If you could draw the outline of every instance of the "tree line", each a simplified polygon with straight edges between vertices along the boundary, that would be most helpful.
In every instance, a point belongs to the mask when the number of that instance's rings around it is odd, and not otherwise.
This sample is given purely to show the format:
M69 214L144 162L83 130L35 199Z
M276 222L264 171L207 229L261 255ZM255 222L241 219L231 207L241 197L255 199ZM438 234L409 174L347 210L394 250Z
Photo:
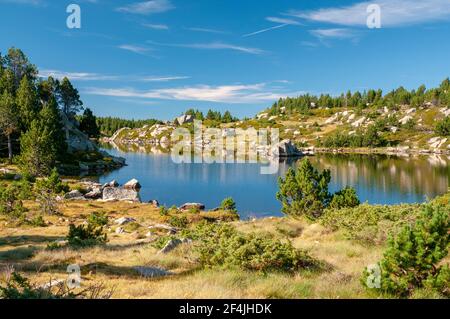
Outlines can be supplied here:
M409 105L413 107L418 107L429 103L436 106L450 106L450 80L447 78L441 82L440 87L428 89L423 84L416 89L408 90L402 86L383 95L383 91L380 89L376 90L372 89L363 92L357 91L353 92L349 91L338 96L332 96L329 94L322 94L318 96L307 94L302 95L293 98L289 97L280 99L269 108L270 115L275 115L279 114L283 111L288 114L294 112L306 113L312 109L321 107L326 108L346 107L363 109L369 107L382 107L386 106L390 109L395 109L402 105Z
M202 112L196 109L188 109L185 113L185 115L192 115L197 120L208 120L217 122L222 123L229 123L238 121L239 119L231 115L231 114L228 110L223 113L223 116L220 111L216 111L209 109L205 116Z
M35 65L31 64L26 55L19 49L13 47L9 49L6 55L0 55L0 126L1 152L8 155L9 162L13 161L13 156L17 155L18 163L24 172L34 175L47 175L58 161L64 161L67 154L67 147L62 117L66 117L68 121L75 121L75 115L84 108L78 92L67 78L60 80L49 77L45 79L39 77L38 70Z

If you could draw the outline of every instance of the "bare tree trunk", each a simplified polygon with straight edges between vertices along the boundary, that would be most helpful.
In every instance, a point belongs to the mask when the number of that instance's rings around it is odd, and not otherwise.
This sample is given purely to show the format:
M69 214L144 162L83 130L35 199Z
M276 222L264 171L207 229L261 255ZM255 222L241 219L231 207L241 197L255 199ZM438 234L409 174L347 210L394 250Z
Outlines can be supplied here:
M8 134L7 138L8 140L8 151L9 163L12 164L13 153L12 148L11 134Z

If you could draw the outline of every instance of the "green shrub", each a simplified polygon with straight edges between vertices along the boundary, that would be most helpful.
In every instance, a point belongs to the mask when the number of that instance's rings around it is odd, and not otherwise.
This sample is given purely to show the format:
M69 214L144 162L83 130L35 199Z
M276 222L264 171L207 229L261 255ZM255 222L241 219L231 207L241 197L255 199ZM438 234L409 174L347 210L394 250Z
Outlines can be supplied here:
M448 254L448 250L450 246L450 210L445 207L426 205L413 226L405 226L396 237L391 237L382 260L378 264L380 271L380 291L402 297L407 297L417 288L425 288L438 290L438 292L446 295L450 295L450 275L448 265L442 266L439 264ZM367 286L367 280L370 274L367 268L362 277L363 284Z
M355 132L356 133L351 135L341 132L337 132L326 137L320 144L321 146L329 148L354 147L352 148L361 147L382 147L387 145L387 141L379 133L379 129L380 123L368 126L366 129L360 129Z
M171 216L168 222L171 226L179 228L185 228L188 226L189 222L186 216Z
M93 212L88 216L87 221L87 222L95 227L102 227L107 225L108 223L108 217L106 213L94 212Z
M256 233L248 234L241 233L237 231L230 225L208 224L202 223L194 233L197 238L196 250L199 254L199 260L202 265L208 267L238 267L245 270L268 272L266 271L286 271L291 272L306 268L311 268L318 265L306 252L294 248L290 242L285 242L275 239L268 235L261 235Z
M438 122L435 127L435 133L441 136L450 136L450 117L448 116L443 119L443 120Z
M5 187L0 184L0 214L2 214L13 220L21 220L25 218L25 212L28 210L23 206L23 202L19 199L18 192L17 188L13 185L9 185Z
M42 216L43 215L37 215L28 222L31 226L38 227L45 227L47 226Z
M69 225L69 232L67 238L69 245L73 247L84 247L91 246L107 242L107 236L105 232L104 234L103 226L99 227L88 222L87 224L81 224L77 226L73 225L74 224Z
M223 210L227 211L236 212L236 204L232 197L227 197L229 198L225 198L221 203L220 208Z
M162 216L167 216L169 213L168 209L164 206L161 206L159 209L159 214Z
M369 244L379 244L385 242L390 234L395 234L405 225L413 223L419 211L419 205L375 205L363 204L353 208L333 209L326 209L320 219L320 223L333 230L341 230L346 238L355 240Z
M329 205L329 208L334 209L339 209L349 207L355 207L359 205L360 203L359 199L354 188L348 187L346 187L340 191L335 193L332 197L331 201Z
M61 194L66 193L71 190L67 184L67 183L62 182L62 181L58 172L56 168L54 168L51 172L51 174L46 178L41 179L37 180L35 186L38 191L43 189L49 192L51 192L55 194Z

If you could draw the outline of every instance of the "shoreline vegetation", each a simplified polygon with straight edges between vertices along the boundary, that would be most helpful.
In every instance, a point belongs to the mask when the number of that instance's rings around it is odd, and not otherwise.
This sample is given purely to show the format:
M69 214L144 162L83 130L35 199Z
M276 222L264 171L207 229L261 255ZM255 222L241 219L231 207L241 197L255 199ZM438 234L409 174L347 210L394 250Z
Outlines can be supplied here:
M450 272L448 251L450 247L450 192L421 204L381 205L361 204L354 189L347 187L334 193L329 192L330 170L317 171L307 158L280 179L278 192L272 195L282 202L284 217L241 220L233 198L226 198L214 209L208 210L200 203L187 203L179 207L161 207L156 199L143 204L139 196L140 182L134 179L121 186L114 181L103 185L84 179L66 179L59 174L72 170L101 173L105 170L125 165L125 160L102 152L93 141L118 129L110 139L132 144L152 145L167 150L171 147L170 134L176 126L192 129L194 119L205 120L205 127L232 128L280 128L282 140L301 149L378 150L392 148L393 153L422 152L448 153L450 141L450 80L444 80L439 88L427 89L423 86L411 91L401 88L383 95L381 91L349 92L338 97L307 95L279 100L270 108L251 119L236 119L231 113L188 111L172 122L97 119L89 108L84 109L78 92L67 79L39 78L37 69L19 49L11 48L5 56L0 56L0 137L7 147L0 153L4 159L0 169L0 299L36 298L448 298L450 294ZM67 282L69 265L80 266L81 288L70 288Z

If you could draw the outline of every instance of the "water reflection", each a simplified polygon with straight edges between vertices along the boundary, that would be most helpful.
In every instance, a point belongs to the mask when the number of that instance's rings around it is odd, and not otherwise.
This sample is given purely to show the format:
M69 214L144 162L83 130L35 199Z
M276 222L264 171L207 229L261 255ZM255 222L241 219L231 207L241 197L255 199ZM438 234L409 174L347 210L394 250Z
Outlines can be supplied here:
M127 158L128 166L100 177L102 183L116 178L121 184L132 178L138 178L143 186L140 194L144 200L156 199L167 206L180 205L186 202L202 202L209 208L217 207L223 198L231 196L236 200L240 212L243 217L254 216L280 215L280 205L275 198L278 177L284 175L289 167L297 165L295 160L282 161L277 175L260 175L260 163L231 164L227 163L199 164L176 164L172 162L171 157L159 149L156 153L148 153L147 148L136 149L123 147L107 150L115 155ZM382 155L363 155L319 154L309 158L314 166L321 169L327 168L331 170L332 178L330 189L334 191L348 185L354 187L362 201L366 201L370 203L389 204L404 202L422 202L427 197L433 197L446 192L449 184L449 165L450 159L446 156L418 156L402 157Z

